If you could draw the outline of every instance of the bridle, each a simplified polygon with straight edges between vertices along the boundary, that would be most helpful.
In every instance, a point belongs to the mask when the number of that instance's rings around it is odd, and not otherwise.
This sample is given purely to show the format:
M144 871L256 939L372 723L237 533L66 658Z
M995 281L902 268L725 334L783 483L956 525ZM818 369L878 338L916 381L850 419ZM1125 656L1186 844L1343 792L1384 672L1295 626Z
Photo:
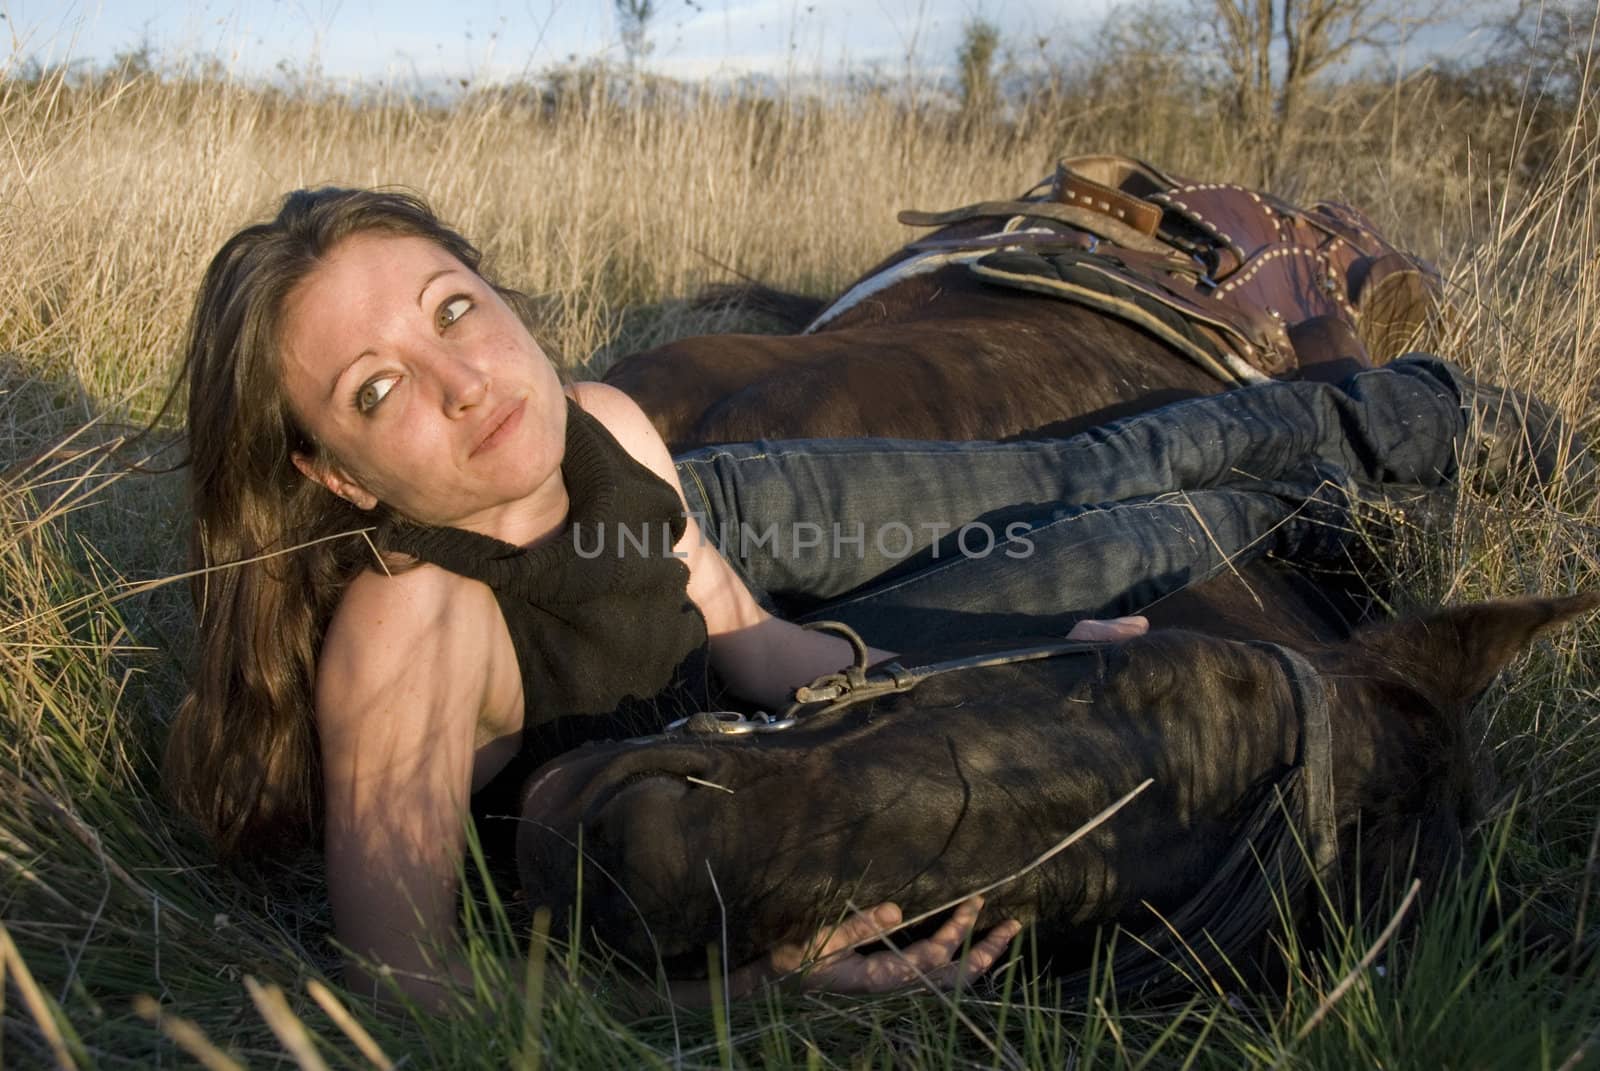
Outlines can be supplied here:
M1300 653L1276 643L1256 641L1250 645L1265 651L1277 659L1289 685L1300 729L1296 763L1304 796L1304 824L1307 841L1304 847L1320 880L1330 879L1338 861L1337 830L1333 782L1332 729L1327 688L1318 670Z

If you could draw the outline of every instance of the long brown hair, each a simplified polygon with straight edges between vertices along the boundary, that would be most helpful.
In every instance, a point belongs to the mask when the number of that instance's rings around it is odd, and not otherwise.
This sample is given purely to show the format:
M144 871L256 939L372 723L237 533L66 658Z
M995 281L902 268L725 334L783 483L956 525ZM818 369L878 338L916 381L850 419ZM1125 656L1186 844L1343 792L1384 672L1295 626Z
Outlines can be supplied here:
M178 711L165 749L164 780L176 805L200 824L224 860L236 860L245 852L279 854L317 843L322 812L322 779L313 712L316 659L328 621L348 581L373 558L369 543L357 533L385 520L385 509L363 512L301 475L290 460L295 450L316 458L318 448L293 417L282 385L278 341L286 298L344 238L364 231L424 237L478 273L481 253L415 197L400 192L323 188L290 192L273 221L248 227L228 240L206 270L190 323L182 380L187 386L193 566L202 572L193 583L199 648L191 690ZM522 295L501 291L526 315Z

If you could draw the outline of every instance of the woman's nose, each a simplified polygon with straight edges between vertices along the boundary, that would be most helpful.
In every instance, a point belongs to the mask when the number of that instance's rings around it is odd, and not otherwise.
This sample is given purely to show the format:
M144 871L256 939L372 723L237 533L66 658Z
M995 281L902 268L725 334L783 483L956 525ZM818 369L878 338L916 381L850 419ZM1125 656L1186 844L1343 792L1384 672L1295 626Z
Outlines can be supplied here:
M457 415L464 413L481 403L487 395L489 380L488 373L469 361L453 357L441 357L434 368L438 379L443 407L448 414Z

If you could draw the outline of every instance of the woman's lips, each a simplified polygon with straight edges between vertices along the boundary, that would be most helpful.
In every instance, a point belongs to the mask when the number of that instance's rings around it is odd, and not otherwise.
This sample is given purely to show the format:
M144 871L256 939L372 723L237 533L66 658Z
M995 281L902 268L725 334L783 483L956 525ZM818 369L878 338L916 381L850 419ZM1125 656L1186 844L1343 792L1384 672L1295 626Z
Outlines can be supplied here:
M491 449L511 436L520 424L526 408L526 398L508 404L494 414L487 423L488 431L473 448L468 457L476 456Z

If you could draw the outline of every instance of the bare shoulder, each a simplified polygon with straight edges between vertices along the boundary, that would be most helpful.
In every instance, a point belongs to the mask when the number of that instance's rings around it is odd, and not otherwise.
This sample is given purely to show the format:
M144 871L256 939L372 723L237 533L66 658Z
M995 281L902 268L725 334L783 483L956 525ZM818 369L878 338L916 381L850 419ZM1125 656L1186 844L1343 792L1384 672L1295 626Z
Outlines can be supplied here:
M366 571L349 584L329 625L318 659L317 692L318 723L348 718L372 707L373 696L388 696L391 702L398 691L435 696L449 692L464 699L485 694L503 624L493 593L486 586L432 565L424 564L390 574Z
M602 424L631 456L670 482L676 483L670 452L649 418L633 399L625 393L607 384L596 382L580 382L571 386L571 394L578 405Z
M428 563L388 573L368 570L358 575L346 588L329 629L326 643L372 641L370 645L386 647L395 642L410 643L426 638L449 639L445 626L469 626L477 619L496 612L493 596L488 587Z

